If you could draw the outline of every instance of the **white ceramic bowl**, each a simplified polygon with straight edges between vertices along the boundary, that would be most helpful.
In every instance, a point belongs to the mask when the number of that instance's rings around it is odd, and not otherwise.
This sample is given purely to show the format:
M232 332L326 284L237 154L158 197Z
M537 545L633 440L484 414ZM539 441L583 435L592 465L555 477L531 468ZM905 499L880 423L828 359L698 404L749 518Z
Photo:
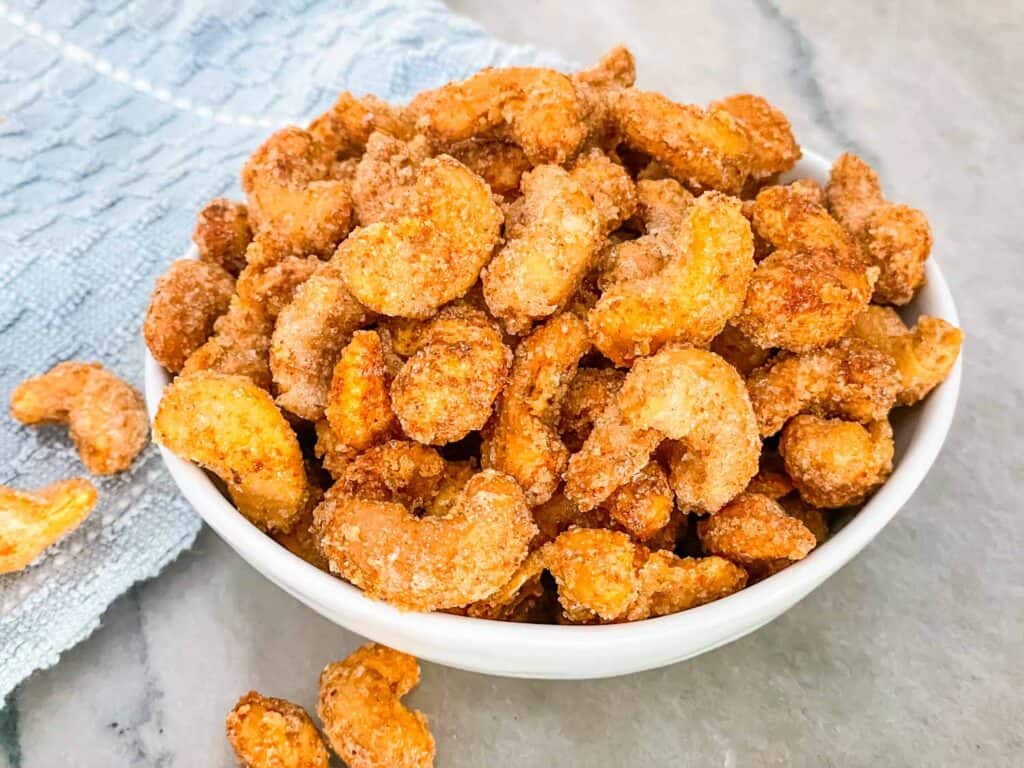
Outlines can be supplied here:
M433 662L482 673L528 678L579 679L612 676L660 667L701 654L752 632L790 608L862 550L894 516L921 483L940 450L953 417L961 379L959 360L950 377L921 404L897 416L895 470L884 486L845 525L804 560L759 583L713 603L673 615L633 623L599 626L559 626L498 622L437 613L428 614L404 612L365 597L360 590L304 562L250 524L218 490L205 472L160 447L167 467L183 493L204 519L237 553L271 581L328 619L358 634ZM926 286L908 309L907 320L924 313L959 324L953 299L934 257L928 261ZM145 379L147 404L152 418L169 376L147 353ZM789 176L826 181L830 164L819 155L808 152Z

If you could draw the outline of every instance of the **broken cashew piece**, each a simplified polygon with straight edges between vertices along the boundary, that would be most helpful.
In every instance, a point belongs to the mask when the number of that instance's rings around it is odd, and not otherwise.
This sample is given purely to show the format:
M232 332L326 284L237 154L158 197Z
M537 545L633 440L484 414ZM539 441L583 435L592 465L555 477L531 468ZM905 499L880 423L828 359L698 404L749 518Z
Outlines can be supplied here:
M0 485L0 574L10 573L22 570L30 564L47 548L83 522L95 506L97 495L95 487L85 477L56 482L37 491L18 491Z

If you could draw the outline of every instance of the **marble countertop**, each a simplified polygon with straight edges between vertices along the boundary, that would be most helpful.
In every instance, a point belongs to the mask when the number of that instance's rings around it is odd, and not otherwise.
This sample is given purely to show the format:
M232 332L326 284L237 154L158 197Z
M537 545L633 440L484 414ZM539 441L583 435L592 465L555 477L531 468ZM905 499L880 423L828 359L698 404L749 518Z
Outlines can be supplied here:
M1024 666L1019 662L1024 634L1024 525L1012 494L1023 485L1024 323L1020 297L1024 236L1018 208L1024 121L1024 87L1016 76L1024 66L1024 8L1018 3L781 2L683 4L671 2L558 3L553 0L499 4L462 0L451 3L500 37L555 48L578 61L590 61L615 42L628 42L638 57L642 85L696 103L742 89L762 93L787 111L803 144L829 154L851 147L877 165L892 196L925 209L932 220L938 257L957 299L967 336L962 400L948 443L927 480L903 511L865 552L791 611L754 634L706 655L666 669L611 680L555 683L491 678L425 664L422 684L409 701L429 714L442 766L656 765L791 766L1019 765L1024 755ZM99 630L52 669L33 675L0 714L0 768L51 768L55 766L230 766L232 762L221 723L238 695L252 687L312 706L320 667L356 647L362 640L322 619L259 576L208 531L157 580L138 586L110 607Z

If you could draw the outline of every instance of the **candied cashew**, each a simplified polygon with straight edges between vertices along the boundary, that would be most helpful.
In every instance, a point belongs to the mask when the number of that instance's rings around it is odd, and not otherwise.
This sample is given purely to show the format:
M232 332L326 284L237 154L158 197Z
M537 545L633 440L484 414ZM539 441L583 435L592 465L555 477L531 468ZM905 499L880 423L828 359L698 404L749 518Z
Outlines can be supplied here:
M0 485L0 574L16 572L26 568L47 548L83 522L95 506L97 495L95 487L86 478L73 478L54 483L36 491L19 491Z
M156 280L143 325L143 334L148 348L154 359L171 373L180 372L187 358L207 340L213 332L215 321L228 310L234 289L234 281L230 274L217 264L189 259L182 259L172 263L166 272Z
M311 718L303 708L286 700L264 696L251 690L239 699L226 718L226 734L237 758L245 768L329 768L329 755L325 745Z
M359 228L343 242L332 259L354 297L368 308L383 315L413 318L428 318L443 305L464 295L476 281L499 239L502 216L484 181L452 157L442 155L422 163L415 187L412 204L407 214Z
M492 470L482 470L469 480L446 515L417 517L403 504L348 493L343 485L332 488L315 512L315 521L320 537L320 546L334 571L365 591L369 597L385 600L406 610L435 610L458 607L486 598L508 580L527 555L530 541L537 532L521 489L509 476Z
M396 424L389 393L390 379L386 367L380 335L374 331L356 331L342 352L334 368L331 387L325 411L325 416L340 444L355 451L364 450L395 431Z
M899 373L901 385L897 398L898 405L912 405L920 401L933 389L948 377L959 355L963 332L940 317L920 316L912 329L907 327L893 308L872 305L857 317L849 333L851 337L862 339L894 359Z
M791 417L804 413L822 416L837 416L864 423L885 418L895 403L900 387L899 373L893 359L862 340L845 338L827 347L799 354L787 353L781 354L749 375L747 385L762 437L768 437L777 433Z
M197 248L200 261L216 264L236 278L246 263L245 253L252 236L245 204L221 198L216 198L205 205L198 215L192 238Z
M881 270L878 280L874 287L873 300L879 303L902 305L908 303L925 281L925 263L930 253L933 241L928 220L922 211L905 205L889 203L883 195L877 174L858 156L847 152L838 158L832 168L826 191L829 208L840 222L854 235L870 262Z
M612 283L588 315L588 323L596 346L604 355L620 366L628 365L638 357L655 353L666 343L675 340L701 345L709 343L742 307L749 279L754 268L751 230L736 200L712 191L703 195L691 205L681 226L673 233L672 254L655 273Z
M481 278L485 300L492 314L504 323L508 332L519 334L527 332L534 322L549 317L565 307L594 263L601 234L598 209L581 185L565 169L552 165L541 165L523 176L518 222L512 232L506 231L507 241L483 271Z
M267 531L290 531L307 505L310 490L300 448L295 434L267 392L245 377L204 371L178 378L165 389L154 421L155 438L164 446L179 456L209 469L222 479L239 511L255 525Z
M743 565L757 564L780 559L794 561L802 559L817 545L816 537L800 520L787 514L779 504L768 497L758 494L742 493L720 510L697 524L698 535L705 551Z
M892 471L894 448L892 428L886 420L873 421L865 427L855 422L825 419L809 415L799 415L790 420L782 430L778 450L783 458L786 470L804 501L815 507L835 508L859 504L874 490L883 483Z
M467 306L452 306L441 311L424 330L418 349L403 365L391 386L391 404L405 434L423 443L440 445L456 441L483 427L491 415L493 403L504 386L513 355L503 342L501 334L492 321L482 312Z
M820 347L841 337L870 300L877 269L867 265L843 227L804 191L791 186L771 186L760 191L753 205L754 232L774 249L755 269L750 280L742 310L733 322L737 328L757 345L765 349L779 347L793 351L803 351Z
M71 438L86 468L95 475L110 475L126 470L146 445L148 434L148 421L142 397L135 389L97 363L61 362L45 374L24 381L12 392L10 404L11 416L25 424L54 422L68 425Z
M296 252L327 256L349 232L353 223L350 180L332 178L334 154L310 133L294 125L275 132L248 159L242 173L242 186L247 196L249 217L256 233L269 232L289 245Z
M399 700L419 683L420 673L416 658L378 644L370 643L360 648L343 661L330 664L321 673L317 711L331 746L349 768L428 768L434 764L435 742L429 730L426 716L419 711L407 709Z
M549 500L557 487L569 458L569 452L556 428L562 401L575 374L579 361L591 347L584 322L571 313L564 313L549 320L520 343L516 350L510 378L497 407L497 416L482 450L483 464L514 476L523 489L530 507Z
M481 136L503 138L519 144L532 163L564 163L573 156L587 134L583 120L585 107L572 81L567 76L550 69L522 67L485 69L461 82L453 82L436 89L418 94L409 106L417 116L417 128L438 141L453 142Z
M277 401L281 407L302 418L313 420L321 418L327 403L334 367L341 352L354 332L367 323L372 315L350 294L335 262L325 262L296 291L293 299L281 311L276 321L271 339L269 362L273 380L278 392Z

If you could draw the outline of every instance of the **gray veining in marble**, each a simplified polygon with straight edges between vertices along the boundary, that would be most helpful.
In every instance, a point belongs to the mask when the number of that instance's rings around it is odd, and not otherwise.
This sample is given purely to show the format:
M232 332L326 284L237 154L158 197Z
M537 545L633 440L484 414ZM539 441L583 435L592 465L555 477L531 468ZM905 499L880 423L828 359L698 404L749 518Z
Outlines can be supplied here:
M499 37L552 47L582 62L618 41L628 42L638 56L642 85L697 103L738 89L763 93L787 111L803 144L829 154L852 147L877 163L891 196L924 208L931 217L939 259L955 293L968 336L961 406L947 445L927 481L899 516L862 555L786 615L758 632L717 651L667 669L606 681L559 683L502 680L425 665L422 685L409 700L430 715L442 766L576 766L685 765L734 766L1007 766L1024 764L1024 644L1024 525L1015 496L1021 490L1024 375L1021 256L1024 252L1018 187L1024 174L1024 88L1016 75L1024 69L1024 5L1020 3L769 2L688 4L671 2L452 2ZM251 687L312 706L319 668L358 645L361 639L325 621L258 576L207 530L195 546L159 578L133 590L110 609L100 630L53 668L24 682L0 718L0 768L50 768L56 766L231 766L222 719L236 697Z

